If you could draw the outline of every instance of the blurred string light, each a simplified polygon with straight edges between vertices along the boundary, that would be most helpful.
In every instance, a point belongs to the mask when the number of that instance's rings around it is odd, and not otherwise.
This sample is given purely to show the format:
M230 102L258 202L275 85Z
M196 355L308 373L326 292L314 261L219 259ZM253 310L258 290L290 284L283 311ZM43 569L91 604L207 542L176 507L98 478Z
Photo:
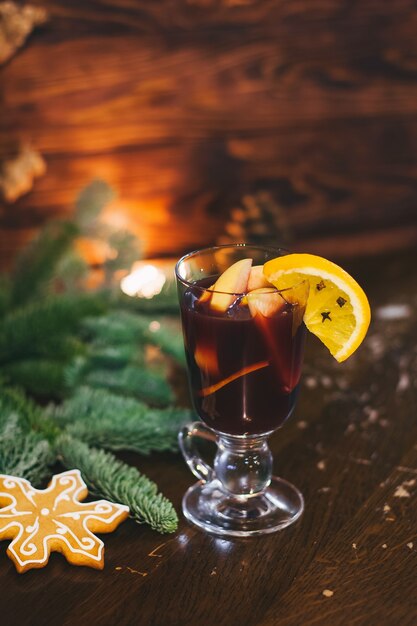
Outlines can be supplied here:
M123 278L121 282L121 289L126 295L134 297L141 297L149 299L160 293L167 279L165 272L156 266L146 262L139 262L134 265L130 274Z

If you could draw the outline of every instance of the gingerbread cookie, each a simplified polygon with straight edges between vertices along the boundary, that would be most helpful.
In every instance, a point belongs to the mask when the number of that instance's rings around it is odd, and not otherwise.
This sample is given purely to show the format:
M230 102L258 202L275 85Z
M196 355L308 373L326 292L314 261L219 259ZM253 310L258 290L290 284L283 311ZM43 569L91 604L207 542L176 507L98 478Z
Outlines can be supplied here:
M112 503L105 500L83 503L79 501L86 498L88 491L79 470L70 470L54 476L45 491L33 488L29 481L21 478L0 474L0 540L13 539L6 551L20 574L32 568L43 568L48 562L50 553L54 551L62 553L69 562L75 565L83 565L99 569L104 568L104 543L92 533L110 533L128 516L129 510L127 506Z

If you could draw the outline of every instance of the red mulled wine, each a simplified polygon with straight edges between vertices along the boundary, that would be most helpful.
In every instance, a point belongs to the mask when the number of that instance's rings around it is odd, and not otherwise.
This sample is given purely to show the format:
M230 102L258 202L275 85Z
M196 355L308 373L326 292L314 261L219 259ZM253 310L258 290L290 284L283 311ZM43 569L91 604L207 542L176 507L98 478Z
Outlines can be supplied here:
M300 379L305 335L305 328L302 322L303 310L299 304L293 304L283 297L282 304L270 315L254 314L248 305L246 296L238 296L225 311L214 310L210 305L210 292L206 290L216 281L216 275L199 281L185 289L181 296L181 314L192 396L197 413L206 424L218 432L235 435L252 435L273 431L288 418L294 407ZM271 294L260 294L260 298L269 298ZM281 298L277 292L271 295Z

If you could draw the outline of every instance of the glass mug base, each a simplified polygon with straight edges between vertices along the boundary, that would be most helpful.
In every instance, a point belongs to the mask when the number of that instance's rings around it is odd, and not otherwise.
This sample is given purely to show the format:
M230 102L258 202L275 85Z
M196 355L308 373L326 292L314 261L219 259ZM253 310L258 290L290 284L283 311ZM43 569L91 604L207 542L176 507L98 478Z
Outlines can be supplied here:
M304 498L297 488L290 483L277 477L272 477L270 484L262 493L249 496L236 496L223 490L220 481L216 478L208 482L199 481L188 489L183 499L182 505L184 516L192 523L210 533L223 536L242 537L248 537L272 533L280 530L290 525L299 519L304 509Z
M187 491L183 499L183 513L188 520L197 526L211 533L224 536L247 537L271 533L283 529L296 521L301 515L304 509L303 497L296 487L285 480L272 476L272 455L268 446L266 434L241 438L217 433L201 422L195 422L184 427L179 434L179 446L190 469L200 480ZM198 438L216 442L217 450L212 467L203 460L196 445Z

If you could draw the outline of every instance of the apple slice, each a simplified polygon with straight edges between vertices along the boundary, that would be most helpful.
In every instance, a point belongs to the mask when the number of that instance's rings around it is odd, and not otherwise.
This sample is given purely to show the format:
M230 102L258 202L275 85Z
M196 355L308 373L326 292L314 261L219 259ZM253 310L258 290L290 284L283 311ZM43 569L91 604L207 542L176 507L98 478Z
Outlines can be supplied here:
M251 267L247 288L248 292L261 288L272 287L271 283L268 281L263 273L263 265L259 265Z
M201 295L198 299L199 302L202 303L206 302L211 299L212 294L210 290L213 290L214 288L214 284L207 289L203 291Z
M267 318L272 317L280 313L288 304L279 292L274 288L261 288L248 293L247 296L247 304L256 324L263 335L266 343L269 347L271 359L270 363L277 373L279 380L283 381L284 389L289 393L299 380L293 380L293 372L292 368L288 368L288 363L285 362L284 355L277 342L277 338Z
M271 317L276 314L285 307L286 302L277 290L272 287L262 287L249 292L246 297L250 312L253 318L260 313L264 317Z
M223 272L217 280L213 288L214 291L211 298L210 307L214 310L221 312L225 312L235 300L236 294L241 294L247 292L247 286L252 263L252 259L242 259L232 265Z

